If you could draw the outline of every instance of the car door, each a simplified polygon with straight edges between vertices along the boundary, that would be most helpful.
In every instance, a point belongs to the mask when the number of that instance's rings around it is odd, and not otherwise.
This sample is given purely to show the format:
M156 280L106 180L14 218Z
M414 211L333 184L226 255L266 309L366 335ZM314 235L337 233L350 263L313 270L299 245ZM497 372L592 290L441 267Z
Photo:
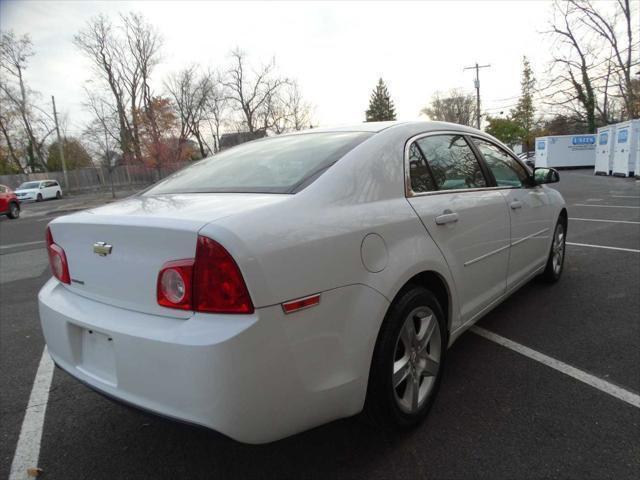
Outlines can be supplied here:
M533 186L526 168L511 154L500 146L484 138L473 137L473 141L500 190L508 207L510 221L511 243L507 281L508 289L516 286L526 279L546 262L552 229L550 202L542 186Z
M50 189L51 198L56 198L57 193L60 189L59 183L56 181L51 181L50 184L51 184Z
M36 193L36 197L39 193L42 197L42 199L46 199L48 198L47 187L47 181L41 181L38 186L38 190Z
M56 191L55 182L51 181L46 181L45 184L45 198L54 198L55 196Z
M436 133L414 138L408 143L405 167L409 173L407 193L409 202L419 216L427 230L443 254L453 276L461 310L460 323L464 323L478 316L484 309L505 292L508 260L509 239L507 206L500 192L491 187L488 176L464 135L457 133Z
M6 186L0 185L0 212L7 212L9 209L8 200L9 196L8 191Z

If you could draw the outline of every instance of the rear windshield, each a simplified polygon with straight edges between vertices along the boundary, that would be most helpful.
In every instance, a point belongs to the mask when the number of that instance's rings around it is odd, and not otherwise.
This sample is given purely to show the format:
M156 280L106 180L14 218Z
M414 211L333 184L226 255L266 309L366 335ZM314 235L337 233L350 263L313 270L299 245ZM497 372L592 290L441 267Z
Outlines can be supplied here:
M313 133L269 138L244 144L202 160L172 175L147 191L144 195L152 195L168 193L227 192L252 193L293 193L310 182L357 145L373 134L369 132L331 132L329 133Z
M40 184L40 182L25 182L18 187L18 189L32 189L39 188Z

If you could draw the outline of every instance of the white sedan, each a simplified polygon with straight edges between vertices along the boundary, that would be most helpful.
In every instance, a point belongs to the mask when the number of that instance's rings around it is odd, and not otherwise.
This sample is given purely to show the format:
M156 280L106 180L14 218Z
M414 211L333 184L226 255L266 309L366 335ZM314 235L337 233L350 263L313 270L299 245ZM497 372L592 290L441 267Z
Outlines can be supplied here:
M27 201L31 200L40 202L46 199L58 199L62 198L62 190L60 184L55 180L39 180L37 181L30 181L22 183L15 191L16 195L20 201Z
M553 169L530 170L503 144L476 129L435 122L389 122L284 135L243 144L183 169L137 196L113 204L52 220L46 234L53 276L39 293L40 318L50 355L59 367L94 389L122 402L165 416L209 427L237 440L250 443L269 442L330 421L363 412L383 427L405 428L420 423L433 403L445 364L447 347L466 329L535 275L556 282L563 269L567 214L561 194L543 184L559 181Z

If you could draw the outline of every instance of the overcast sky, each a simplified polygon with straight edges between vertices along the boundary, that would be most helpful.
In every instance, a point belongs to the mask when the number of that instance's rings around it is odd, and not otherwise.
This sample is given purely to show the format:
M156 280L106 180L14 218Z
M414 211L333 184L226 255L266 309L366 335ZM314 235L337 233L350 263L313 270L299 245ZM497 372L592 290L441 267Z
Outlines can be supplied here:
M58 109L69 116L68 134L77 134L87 117L82 108L83 88L91 75L87 62L72 43L72 38L92 16L103 13L115 16L119 12L140 12L161 32L163 39L163 60L157 72L155 89L160 93L163 79L168 73L194 63L222 69L228 61L228 51L239 45L256 64L274 57L281 73L298 80L304 96L315 106L314 120L321 125L345 124L363 121L370 93L380 75L387 82L399 119L416 119L434 92L457 87L473 92L473 73L462 69L477 62L492 66L481 71L482 110L492 114L511 108L519 93L522 55L529 56L537 76L541 77L549 59L548 42L541 33L547 28L552 6L546 1L354 2L282 2L234 3L161 1L121 2L6 1L0 2L0 25L3 30L13 29L17 34L30 33L36 53L27 72L28 83L46 99L55 94Z

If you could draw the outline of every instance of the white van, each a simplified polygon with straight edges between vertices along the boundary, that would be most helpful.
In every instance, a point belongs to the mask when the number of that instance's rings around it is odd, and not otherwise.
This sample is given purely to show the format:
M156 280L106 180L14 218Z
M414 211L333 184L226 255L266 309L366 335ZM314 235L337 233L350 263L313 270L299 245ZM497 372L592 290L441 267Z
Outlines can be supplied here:
M31 201L29 200L41 201L54 198L58 199L62 198L62 190L57 180L37 180L35 181L30 181L22 183L15 191L16 195L20 201Z

